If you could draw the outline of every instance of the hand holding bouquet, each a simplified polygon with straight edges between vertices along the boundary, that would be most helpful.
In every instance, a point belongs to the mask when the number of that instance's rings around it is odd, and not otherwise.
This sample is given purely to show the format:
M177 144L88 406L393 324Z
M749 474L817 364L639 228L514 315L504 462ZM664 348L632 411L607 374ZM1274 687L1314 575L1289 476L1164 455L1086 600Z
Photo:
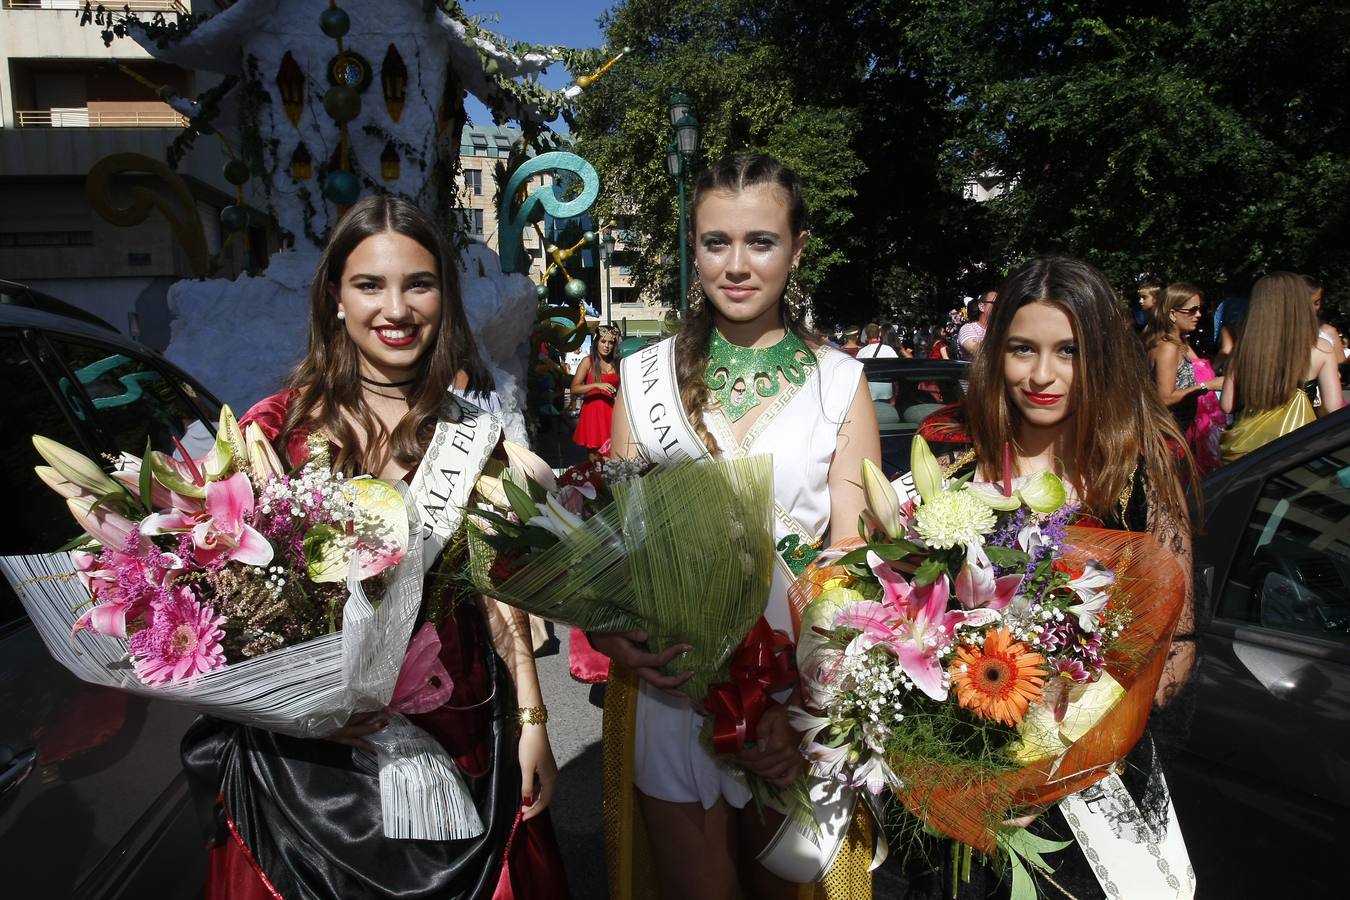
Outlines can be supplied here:
M1015 862L1014 888L1027 883L1021 859L1040 866L1041 846L1020 830L1001 827L1016 809L1050 803L1103 778L1140 737L1184 594L1182 574L1171 555L1147 535L1081 527L1061 479L1046 471L1004 487L945 481L923 438L915 437L912 457L918 496L902 501L872 463L864 462L863 481L868 500L861 546L807 572L793 588L793 611L801 616L799 663L807 709L796 714L814 772L879 791L890 787L926 826L986 852L1002 848Z

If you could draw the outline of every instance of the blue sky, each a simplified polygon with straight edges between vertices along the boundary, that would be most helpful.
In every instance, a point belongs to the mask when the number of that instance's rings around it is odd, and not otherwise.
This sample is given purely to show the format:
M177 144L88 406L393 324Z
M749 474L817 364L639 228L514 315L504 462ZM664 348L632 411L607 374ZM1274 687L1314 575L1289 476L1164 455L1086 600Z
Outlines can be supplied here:
M601 46L604 39L597 22L601 14L613 5L612 0L466 0L462 5L467 14L489 20L495 16L499 21L484 21L484 27L513 39L539 44L553 44L581 48ZM541 82L552 89L566 87L572 80L563 65L551 66ZM491 118L480 102L470 95L466 104L470 121L476 124L491 124ZM554 128L566 129L560 119Z

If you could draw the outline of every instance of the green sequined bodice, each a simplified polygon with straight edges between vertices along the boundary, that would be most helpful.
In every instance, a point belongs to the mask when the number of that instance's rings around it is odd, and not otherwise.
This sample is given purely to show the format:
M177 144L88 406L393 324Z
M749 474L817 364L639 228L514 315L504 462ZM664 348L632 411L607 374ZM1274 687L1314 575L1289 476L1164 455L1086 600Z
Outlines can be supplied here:
M795 385L803 384L817 361L815 355L800 338L790 332L772 346L765 348L750 348L729 343L717 330L713 328L705 383L733 422L738 420L760 403L760 399L776 396L781 388L780 376Z

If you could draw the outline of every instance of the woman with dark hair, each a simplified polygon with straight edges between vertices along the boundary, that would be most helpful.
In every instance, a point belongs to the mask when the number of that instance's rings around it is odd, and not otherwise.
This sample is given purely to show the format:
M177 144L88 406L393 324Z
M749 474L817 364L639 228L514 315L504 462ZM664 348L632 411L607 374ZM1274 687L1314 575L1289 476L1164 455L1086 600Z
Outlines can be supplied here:
M590 460L598 462L610 440L614 401L620 382L618 366L620 337L619 329L611 325L599 325L592 341L590 353L581 361L572 380L570 389L573 397L581 397L582 405L572 442L587 448Z
M771 454L774 473L776 565L765 617L771 627L792 634L786 588L821 548L854 532L865 500L857 476L863 459L879 460L879 435L862 365L808 329L806 298L791 280L808 238L807 212L798 176L769 156L749 155L723 160L696 178L691 206L691 234L698 276L690 292L687 319L677 336L628 357L613 429L613 456L656 460ZM594 644L613 659L605 712L605 808L612 898L640 897L649 887L665 898L798 898L799 883L823 880L835 847L841 847L833 872L852 872L856 883L870 885L870 823L865 814L843 816L844 828L822 831L823 852L776 809L755 809L742 773L713 757L700 738L704 715L673 689L685 680L658 672L685 649L681 646L645 648L642 633L593 635ZM735 761L773 784L788 785L804 772L799 742L783 704L771 703L759 720L756 739ZM839 801L850 814L851 800Z
M1009 277L991 316L982 350L971 366L969 392L962 408L944 410L923 424L920 433L950 442L958 429L968 436L969 448L948 458L947 475L997 483L1052 469L1062 477L1084 516L1109 528L1148 532L1173 553L1186 576L1187 598L1166 661L1154 704L1169 704L1190 675L1194 661L1194 614L1190 588L1190 526L1180 473L1191 466L1184 438L1155 389L1132 330L1104 276L1088 264L1061 256L1034 259ZM1112 801L1131 806L1143 840L1166 857L1168 836L1179 845L1162 772L1147 734L1124 761L1121 788ZM1041 894L1088 898L1108 895L1098 878L1122 878L1132 864L1119 862L1120 848L1107 841L1093 841L1094 865L1090 865L1078 845L1047 858L1054 868L1053 885L1036 872ZM1043 811L1032 830L1068 841L1078 836L1057 807L1048 811L1033 810L1015 824L1027 826ZM961 897L1006 896L1008 889L986 870L962 888ZM1182 877L1175 895L1167 885L1124 896L1186 896ZM932 887L943 892L953 883L944 876Z
M421 465L434 437L443 437L434 468L480 469L500 435L500 403L476 349L460 297L457 263L424 213L401 197L373 196L358 201L337 225L322 255L310 292L311 321L307 356L295 369L285 390L256 404L242 420L257 423L291 465L325 463L338 471L405 483L427 531L421 534L430 564L418 624L430 623L452 688L441 706L405 717L441 745L459 769L479 822L460 831L475 836L444 840L404 840L384 837L380 772L371 753L371 737L385 728L391 710L356 717L324 739L302 739L204 717L183 737L184 766L201 805L216 808L207 898L321 897L485 898L565 897L566 885L549 819L537 819L551 799L556 775L525 615L465 593L457 569L464 565L464 541L455 539L469 497L455 494L463 480L445 486L450 502L427 487L438 476Z
M1279 271L1262 278L1253 286L1243 335L1230 362L1221 401L1223 410L1235 416L1234 425L1220 437L1224 463L1230 462L1313 420L1313 409L1308 395L1315 390L1320 396L1322 414L1334 412L1344 405L1336 352L1318 339L1319 325L1303 276Z
M1196 460L1198 474L1202 476L1219 467L1218 434L1225 418L1212 392L1222 389L1223 379L1215 375L1209 362L1198 355L1189 342L1196 332L1204 310L1203 297L1199 289L1189 283L1179 282L1168 286L1157 299L1143 334L1156 388L1164 403L1168 405L1188 441Z

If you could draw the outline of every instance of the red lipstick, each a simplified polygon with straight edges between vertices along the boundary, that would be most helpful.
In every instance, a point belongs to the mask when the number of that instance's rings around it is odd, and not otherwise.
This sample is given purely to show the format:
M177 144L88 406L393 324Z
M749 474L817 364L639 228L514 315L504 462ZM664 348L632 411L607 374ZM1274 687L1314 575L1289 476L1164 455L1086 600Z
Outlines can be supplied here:
M1036 393L1023 390L1024 396L1031 402L1037 405L1046 406L1055 405L1064 395L1056 394Z

